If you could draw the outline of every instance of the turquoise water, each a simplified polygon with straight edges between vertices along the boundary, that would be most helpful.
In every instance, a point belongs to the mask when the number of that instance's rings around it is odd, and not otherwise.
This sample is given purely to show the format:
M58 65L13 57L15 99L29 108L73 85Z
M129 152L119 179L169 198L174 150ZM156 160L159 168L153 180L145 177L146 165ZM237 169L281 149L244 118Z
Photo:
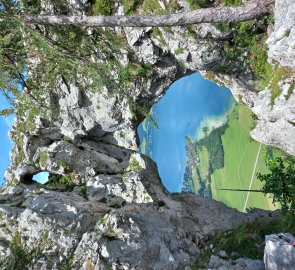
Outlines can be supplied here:
M232 95L229 89L221 87L210 81L203 78L199 73L185 77L172 84L167 92L158 103L154 104L151 111L151 116L155 118L159 129L155 127L147 120L138 127L138 133L141 144L141 152L149 155L157 164L160 176L166 188L171 192L180 192L182 187L182 182L187 160L185 148L185 137L188 136L195 138L200 128L202 121L214 121L222 116L226 116L231 107L233 100Z

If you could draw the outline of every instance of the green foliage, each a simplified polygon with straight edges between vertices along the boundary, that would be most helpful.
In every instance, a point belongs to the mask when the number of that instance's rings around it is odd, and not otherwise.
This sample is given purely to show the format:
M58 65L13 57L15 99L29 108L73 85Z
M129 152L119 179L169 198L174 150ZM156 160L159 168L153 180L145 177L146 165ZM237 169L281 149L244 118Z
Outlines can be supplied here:
M123 172L121 176L120 177L120 181L123 183L129 182L128 181L130 177L130 172Z
M187 0L188 3L191 9L205 8L211 6L215 2L211 0Z
M225 250L229 255L233 252L237 252L239 254L232 256L233 258L244 257L261 260L263 259L264 249L263 250L264 245L265 235L282 232L289 232L294 234L295 229L294 225L295 223L295 216L294 212L290 212L285 216L280 219L268 222L264 222L256 221L250 224L240 226L240 227L230 232L220 234L211 241L213 245L216 253L217 253L221 250Z
M162 207L166 205L166 202L162 200L159 200L158 203L158 207Z
M47 184L46 185L51 188L56 188L65 187L65 190L68 191L72 191L76 185L73 179L74 179L74 177L73 173L69 175L51 175Z
M120 81L124 83L128 82L132 82L136 79L141 78L146 78L144 79L151 77L152 73L151 74L152 69L152 65L148 63L143 63L145 64L140 65L136 63L130 63L126 66L128 67L120 67L119 72Z
M71 228L68 228L66 231L66 235L69 236L73 235L71 234L73 233Z
M207 8L213 6L214 6L217 1L215 0L187 0L187 2L189 5L191 9ZM239 6L243 4L242 0L222 0L220 4L222 4L225 6Z
M270 171L270 173L266 174L257 174L258 179L264 183L262 190L265 194L273 193L273 201L274 203L278 202L281 206L284 213L291 209L295 209L295 157L289 156L284 160L280 157L274 157L276 158L267 157L265 158L266 164Z
M140 173L143 169L137 160L133 157L132 157L129 163L129 166L131 170L135 172Z
M295 210L293 209L284 214L281 219L278 225L277 226L276 232L288 232L294 235L295 235Z
M87 188L88 187L84 186L80 188L80 192L79 192L82 197L87 200L88 200L87 189Z
M113 270L114 269L112 263L109 263L106 268L108 270Z
M217 27L222 31L228 32L232 33L232 38L223 42L223 46L227 63L236 63L237 68L242 67L245 63L249 65L250 69L256 74L258 81L258 90L262 90L268 87L271 91L271 105L273 106L275 100L281 92L281 90L277 83L287 78L295 75L294 70L276 65L274 67L268 63L267 46L264 44L267 37L266 33L259 33L255 28L253 22L242 22L234 25L226 23L217 24ZM265 25L273 23L273 16L267 16L257 22ZM218 66L217 71L220 72L226 72L231 65L226 66ZM294 88L294 84L287 93L286 98L291 95ZM230 5L235 4L225 2L226 5ZM249 55L245 60L244 54Z
M208 150L209 156L209 164L211 174L214 170L225 167L224 166L224 153L223 146L221 138L221 135L224 133L228 126L227 124L215 129L207 136L198 141L196 145L196 149L201 149L202 145L203 146ZM208 132L208 128L204 130L206 130L206 134Z
M206 250L208 251L202 251L201 254L198 255L197 259L194 263L194 264L190 266L192 270L196 270L205 269L207 267L210 260L212 254L211 250Z
M48 155L46 151L42 151L41 153L40 151L39 157L39 161L42 166L46 166L46 163L48 159Z
M243 1L241 0L223 0L224 5L227 6L239 6L243 4Z
M66 162L62 160L59 160L58 163L59 166L63 168L65 172L70 172L71 170L70 165Z
M84 28L73 26L57 26L47 25L41 28L25 24L21 20L13 16L15 10L8 9L0 13L1 24L0 29L0 89L3 95L10 102L11 107L2 112L6 114L17 106L18 115L27 118L29 123L20 123L18 129L23 132L30 130L34 127L34 119L38 114L45 118L54 115L55 109L46 106L50 93L56 90L56 85L62 82L67 86L74 85L82 90L100 91L104 85L109 89L121 90L121 83L108 76L111 70L118 70L119 64L114 55L127 42L111 29L93 29L91 34ZM28 14L42 11L39 1L23 1L20 12ZM62 13L60 4L65 5L59 0L52 1L54 8ZM103 59L107 57L108 61L93 61L93 59ZM23 91L19 91L19 83L23 86ZM15 98L21 102L15 103Z
M100 216L97 222L97 226L103 225L105 222L106 221L105 218L101 217Z
M258 248L256 245L263 241L264 235L259 234L261 231L256 230L250 226L245 225L240 227L232 232L225 234L227 235L222 235L213 240L213 245L229 253L233 252L237 252L241 256L249 258L257 259L261 259L263 256L263 248L261 247Z
M158 0L121 0L122 3L124 7L125 14L130 15L137 13L135 14L141 14L139 15L148 14L164 14L174 12L180 9L180 7L177 1L177 0L164 1L165 8L164 10L160 5Z
M281 218L281 219L268 222L262 222L256 221L247 225L243 225L232 231L223 233L220 233L211 240L209 244L213 244L214 252L210 251L206 251L202 252L195 263L192 267L193 270L203 269L208 263L213 252L216 256L222 249L227 252L231 259L236 259L240 257L245 257L249 258L262 260L264 253L264 247L265 235L283 232L289 232L294 235L295 231L295 211L291 211ZM234 255L230 255L233 251Z
M205 138L208 134L209 128L205 126L205 127L202 128L203 134L204 132Z
M1 35L0 44L0 90L8 102L13 106L15 98L19 98L21 94L18 87L18 83L23 83L24 79L23 73L25 72L24 60L26 56L24 49L23 37L21 31L23 27L22 26L21 22L16 19L13 19L8 13L2 12L0 14L1 23L0 26L0 37ZM14 14L14 10L9 10L10 14ZM28 86L29 85L25 85L29 92L30 90ZM10 107L6 112L11 109Z
M290 85L288 89L288 91L286 95L285 96L286 100L288 100L293 92L295 88L295 80L294 78Z
M6 270L20 270L29 269L30 266L32 266L33 261L38 259L48 244L48 230L42 235L38 244L36 247L30 249L23 244L22 240L21 233L17 231L10 242L9 247L11 253L6 257L0 260L0 265L1 269Z
M32 256L31 252L24 247L22 243L21 236L20 232L16 232L11 241L9 246L11 253L9 256L2 260L0 262L1 269L10 270L23 270L25 266L29 266L32 261Z
M262 31L262 33L258 31L253 22L243 22L235 24L223 23L217 24L217 27L222 31L227 33L231 33L231 38L222 42L226 61L228 66L219 66L217 70L222 73L226 71L235 64L235 68L239 69L246 65L248 65L251 69L258 77L260 79L271 66L267 63L267 48L264 44L267 37L266 33ZM265 25L270 22L267 16L257 22L258 24Z
M146 79L151 77L152 75L152 65L149 63L144 63L139 69L137 74L138 74L139 77L144 78Z
M93 15L104 15L106 16L111 15L112 11L112 1L110 0L95 0L95 1L92 5L92 11Z
M74 251L71 251L68 256L69 257L67 257L57 264L57 269L60 270L71 270L73 269L72 264L73 263Z
M259 76L257 77L263 78L267 72L268 73L271 69L271 65L267 62L268 57L267 52L267 48L265 44L262 46L259 44L256 38L253 38L253 39L250 45L249 43L250 53L250 66L252 70L253 71Z
M231 60L232 61L243 54L250 46L256 37L257 34L254 29L253 25L249 22L242 22L232 26L231 24L223 23L217 25L219 29L228 32L228 31L232 32L232 38L231 40L227 40L223 42L227 60Z
M262 90L267 87L272 91L271 98L271 106L273 106L276 98L280 95L281 91L280 87L278 85L279 82L293 76L295 76L295 71L291 69L286 67L282 67L277 65L273 67L268 64L266 68L265 67L264 72L260 79L259 83L259 88ZM292 86L292 82L290 86L291 90L288 90L288 92L286 96L286 100L288 97L288 95L291 95L290 91L294 91L291 87L295 87L293 86L295 85ZM292 81L294 84L294 78L293 81Z
M258 122L258 118L256 114L252 112L251 111L252 124L250 128L251 128L252 131L256 126Z
M215 4L216 0L187 0L188 3L191 9L205 8L213 6ZM225 6L239 6L243 4L242 0L222 0L220 4L222 4Z
M122 3L124 7L124 11L126 15L130 15L134 13L136 9L141 2L141 0L122 0Z
M14 109L12 108L6 108L8 109L4 109L0 111L0 116L4 116L5 117L9 116L14 113Z
M151 35L153 38L158 40L161 44L166 45L167 45L167 43L164 38L162 32L160 31L159 27L153 27L153 31Z
M144 14L162 14L164 13L159 4L158 0L143 0L142 4L140 9L142 10Z
M71 139L71 138L65 135L64 134L63 140L69 142L73 141Z
M175 55L178 55L183 53L184 51L184 49L183 48L179 48L175 50Z
M129 99L129 106L135 120L141 120L144 118L146 118L155 128L159 129L159 127L156 120L154 116L153 117L149 111L148 107L144 106L142 106L131 99Z

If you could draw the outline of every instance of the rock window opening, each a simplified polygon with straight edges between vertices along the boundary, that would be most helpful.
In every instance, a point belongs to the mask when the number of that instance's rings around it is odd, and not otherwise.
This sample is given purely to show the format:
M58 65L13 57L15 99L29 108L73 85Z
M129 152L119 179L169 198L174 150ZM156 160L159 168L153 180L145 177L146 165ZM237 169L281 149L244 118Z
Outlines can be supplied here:
M189 76L180 79L172 84L164 96L151 108L150 117L146 118L139 126L137 131L140 141L140 152L152 158L157 164L160 176L165 187L171 192L192 192L200 196L217 199L241 211L245 211L246 208L253 207L268 209L273 209L272 198L267 198L262 194L249 194L248 189L257 189L261 184L256 176L257 172L266 171L263 154L267 147L251 139L250 132L253 126L253 114L244 104L235 100L228 88L221 87L211 81L204 79L198 72ZM247 190L236 192L221 190L226 188ZM156 121L156 126L151 122Z
M49 172L47 172L43 171L45 172L40 172L34 175L32 179L33 180L41 184L46 184L49 180L49 176L50 176Z

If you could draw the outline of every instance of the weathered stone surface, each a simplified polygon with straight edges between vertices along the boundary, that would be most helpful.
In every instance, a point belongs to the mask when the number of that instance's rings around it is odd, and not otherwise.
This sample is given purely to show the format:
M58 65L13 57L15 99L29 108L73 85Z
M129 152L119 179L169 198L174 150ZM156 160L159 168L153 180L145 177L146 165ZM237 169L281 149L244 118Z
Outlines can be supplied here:
M295 264L295 237L288 233L277 234L267 235L265 238L266 243L264 253L264 262L266 270L286 270L293 269Z
M264 265L262 261L245 258L240 258L236 260L232 260L230 259L228 260L222 259L216 256L212 255L207 269L218 270L265 270Z
M269 48L269 55L270 59L275 60L283 66L291 67L291 68L295 69L295 4L293 0L276 0L275 3L275 27L273 32L270 36L267 41Z
M246 215L227 207L223 204L209 199L199 198L192 194L179 194L171 196L159 184L159 178L150 176L148 180L154 180L151 187L143 182L136 182L135 172L122 181L118 176L114 177L101 176L89 181L86 186L87 193L87 199L82 196L81 187L77 187L71 192L63 192L44 189L41 185L33 186L20 185L16 188L10 188L0 195L1 204L0 211L2 218L0 222L0 258L9 254L8 244L17 231L21 232L22 241L28 249L39 247L42 242L42 253L33 264L32 269L55 269L64 264L71 258L71 269L87 269L87 265L104 269L112 265L114 269L176 269L181 266L189 265L199 252L199 245L210 236L221 230L232 229L239 225L252 221L257 217L257 211ZM259 211L263 218L269 219L268 213ZM162 200L164 204L158 205L158 199ZM45 245L41 240L46 236ZM133 184L132 188L126 187Z
M271 106L271 92L267 89L259 93L254 101L254 104L252 109L254 113L258 116L259 120L255 129L251 132L251 136L255 139L265 144L275 145L280 148L283 149L291 154L295 154L295 126L291 123L295 123L295 92L293 91L291 95L287 99L286 97L290 87L292 87L290 79L281 82L281 91L280 95L276 98L275 103ZM295 80L295 75L292 79Z

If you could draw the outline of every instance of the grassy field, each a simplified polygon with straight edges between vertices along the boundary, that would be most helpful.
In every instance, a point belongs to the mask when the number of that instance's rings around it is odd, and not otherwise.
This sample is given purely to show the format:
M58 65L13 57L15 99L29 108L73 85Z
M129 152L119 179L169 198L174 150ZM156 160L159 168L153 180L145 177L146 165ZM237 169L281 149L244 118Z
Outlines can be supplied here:
M208 150L203 146L202 146L198 153L200 165L200 174L203 180L204 179L206 178L209 167L209 157Z
M254 167L260 144L261 143L251 140L249 134L251 129L252 123L251 111L245 106L239 103L235 108L229 120L229 126L222 136L222 141L224 149L224 168L215 170L211 178L212 195L214 199L221 201L231 207L236 208L241 211L243 210L247 196L247 192L242 192L218 190L222 188L229 189L249 189L249 186L253 172ZM261 193L250 193L246 206L246 208L253 207L268 209L274 209L271 198L267 198ZM256 178L256 173L259 172L263 173L267 171L264 161L264 154L266 147L262 145L257 164L254 174L254 178L250 189L260 189L262 183Z

